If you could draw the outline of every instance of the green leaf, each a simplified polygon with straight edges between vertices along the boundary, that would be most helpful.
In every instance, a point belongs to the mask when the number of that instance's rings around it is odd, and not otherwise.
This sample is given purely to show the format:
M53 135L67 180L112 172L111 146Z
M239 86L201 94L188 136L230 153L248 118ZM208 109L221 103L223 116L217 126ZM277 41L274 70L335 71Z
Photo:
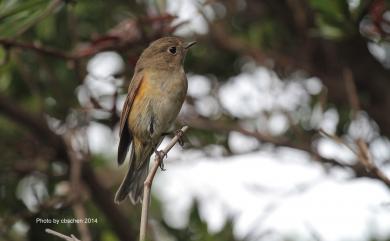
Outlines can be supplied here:
M6 0L0 3L0 21L4 19L13 15L16 15L22 12L30 12L30 11L35 9L42 8L42 6L46 6L48 2L48 0L28 0L24 1L12 0Z
M22 1L14 0L6 0L0 4L0 19L1 23L0 28L1 37L12 37L22 32L31 26L35 23L43 18L53 10L53 2L48 0L26 0ZM47 6L51 6L50 8Z

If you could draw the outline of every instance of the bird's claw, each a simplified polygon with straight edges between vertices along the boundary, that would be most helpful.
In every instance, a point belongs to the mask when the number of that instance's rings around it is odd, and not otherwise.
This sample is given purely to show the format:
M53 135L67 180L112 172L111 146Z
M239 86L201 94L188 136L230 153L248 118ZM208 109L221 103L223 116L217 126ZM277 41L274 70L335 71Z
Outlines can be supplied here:
M164 169L165 164L164 166L164 162L162 159L159 164L159 169L160 167L161 171L166 171L165 167Z
M183 147L184 146L184 142L183 138L184 132L180 129L179 129L175 131L175 135L178 136L178 141L179 145Z
M167 170L164 168L164 158L167 158L167 153L163 152L165 151L159 150L158 152L156 149L155 154L158 156L159 166L162 171L163 171Z

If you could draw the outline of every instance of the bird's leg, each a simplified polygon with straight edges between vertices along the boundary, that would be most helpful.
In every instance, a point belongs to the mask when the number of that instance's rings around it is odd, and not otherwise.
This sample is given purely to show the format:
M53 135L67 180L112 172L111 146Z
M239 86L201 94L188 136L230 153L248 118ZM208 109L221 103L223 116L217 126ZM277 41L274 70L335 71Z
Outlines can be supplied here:
M167 154L162 151L157 150L157 145L154 145L153 150L154 148L154 152L158 158L159 162L160 160L159 166L162 171L163 171L167 170L164 168L164 162L163 162L165 157L167 157ZM152 114L149 126L149 134L152 139L154 132L154 117Z

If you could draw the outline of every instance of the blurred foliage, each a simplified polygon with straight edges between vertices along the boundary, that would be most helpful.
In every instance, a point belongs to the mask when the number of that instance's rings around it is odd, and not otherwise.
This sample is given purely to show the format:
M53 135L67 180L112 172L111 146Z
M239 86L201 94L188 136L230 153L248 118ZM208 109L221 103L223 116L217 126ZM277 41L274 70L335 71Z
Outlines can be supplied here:
M152 20L159 14L164 18L165 1L127 1L123 0L105 1L85 0L81 1L61 0L0 0L0 93L11 101L11 106L19 107L43 120L53 119L51 125L59 124L58 134L64 134L65 130L79 130L88 125L90 121L100 122L113 130L118 120L118 112L103 110L91 101L89 109L82 106L76 96L77 90L85 81L87 63L92 54L81 57L75 57L68 54L91 51L116 50L125 60L125 84L129 81L137 57L148 42L162 35L170 34L171 20ZM69 201L69 167L49 144L35 136L24 126L0 112L0 201L0 240L55 240L43 231L46 227L66 234L79 234L75 224L37 224L36 218L74 218L74 212ZM286 10L286 1L248 1L219 1L215 8L223 6L224 13L212 19L238 42L226 40L226 46L215 43L216 36L196 34L190 38L199 39L200 44L186 58L186 68L192 72L209 76L221 83L240 73L248 59L254 59L260 55L250 53L254 49L261 49L260 53L285 53L299 54L308 48L300 44L304 42L296 27L291 26L292 13ZM336 42L355 37L359 34L359 26L363 13L366 18L366 1L359 1L358 7L351 9L346 0L310 0L301 2L307 3L313 21L305 30L303 35ZM188 224L184 229L173 228L164 220L158 199L152 201L152 215L168 238L165 240L189 241L234 241L233 220L228 220L222 229L215 233L210 233L207 224L200 216L197 202L191 209ZM99 220L89 225L93 240L115 241L120 239L110 219L96 200L95 193L85 192L82 196L87 216ZM24 178L35 175L42 176L48 192L47 197L33 210L17 196L16 191ZM90 153L89 162L105 187L113 192L120 182L118 175L111 169L105 156ZM187 137L198 148L217 143L228 149L227 133L217 133L206 129L192 128ZM351 120L351 108L337 106L340 118L337 133L344 133ZM135 29L119 37L109 34L119 23L127 22L136 26L139 31L138 36ZM137 224L139 219L138 207L122 207L118 207L131 224ZM221 115L212 118L225 123L235 123L237 118L223 110ZM106 113L109 118L98 118L84 113L96 109ZM120 39L108 48L100 48L100 44L115 40ZM311 108L321 101L320 95L312 97ZM48 203L59 197L62 201L54 205ZM136 35L131 41L122 40L131 34ZM285 137L297 137L289 129ZM328 108L334 105L326 103L323 107ZM228 46L238 51L228 51ZM297 123L301 129L303 121ZM131 227L129 233L138 228ZM1 41L10 39L11 43ZM241 8L239 2L245 2Z
M316 16L316 23L319 28L319 31L322 36L329 38L335 38L335 39L344 37L350 33L354 29L350 17L350 13L347 1L341 0L330 1L320 0L312 0L310 2L314 10L318 12Z

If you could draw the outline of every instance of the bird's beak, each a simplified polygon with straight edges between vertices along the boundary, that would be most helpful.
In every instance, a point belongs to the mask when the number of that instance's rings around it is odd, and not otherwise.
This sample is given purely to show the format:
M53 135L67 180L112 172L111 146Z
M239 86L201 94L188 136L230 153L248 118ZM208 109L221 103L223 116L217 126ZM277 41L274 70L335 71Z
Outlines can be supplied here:
M197 43L196 41L192 41L192 42L187 43L184 48L185 49L189 49L189 48Z

